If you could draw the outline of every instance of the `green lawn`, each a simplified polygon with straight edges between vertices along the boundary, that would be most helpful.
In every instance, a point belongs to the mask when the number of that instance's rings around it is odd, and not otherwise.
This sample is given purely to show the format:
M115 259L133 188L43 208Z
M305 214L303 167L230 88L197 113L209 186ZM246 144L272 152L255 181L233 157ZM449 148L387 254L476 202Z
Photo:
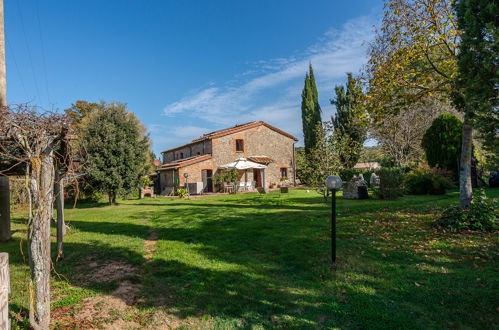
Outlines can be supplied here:
M397 201L355 200L338 199L338 263L336 272L329 267L330 249L329 233L330 205L313 191L294 190L281 198L276 192L264 197L254 194L206 197L187 200L161 198L123 201L118 207L101 204L81 204L77 209L68 209L66 215L71 229L65 239L65 260L56 264L53 279L53 314L55 328L102 327L108 322L126 322L123 327L155 327L162 322L172 327L229 329L234 328L326 328L363 329L494 328L498 323L498 234L474 232L448 233L430 227L440 209L457 202L458 192L440 196L407 196ZM22 212L14 213L14 240L0 246L0 250L11 253L12 300L11 307L15 327L24 327L27 304L28 268L26 264L26 230ZM120 289L124 282L131 296L126 307L117 307L105 317L98 314L99 309L106 309L105 302L96 303L93 315L83 318L94 296L113 296L126 300ZM499 198L499 189L487 191L489 196Z

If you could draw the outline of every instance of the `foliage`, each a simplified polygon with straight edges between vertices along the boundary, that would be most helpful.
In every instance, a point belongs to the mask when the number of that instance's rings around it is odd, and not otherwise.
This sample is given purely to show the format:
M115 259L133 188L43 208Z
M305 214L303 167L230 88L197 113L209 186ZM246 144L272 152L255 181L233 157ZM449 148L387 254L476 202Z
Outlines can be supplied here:
M367 69L369 85L368 108L373 118L380 121L384 113L399 110L402 105L410 104L424 97L435 95L441 98L451 98L455 107L464 114L462 144L460 163L460 206L464 208L468 207L472 197L471 173L473 128L490 131L496 137L497 115L490 111L497 103L497 71L495 67L498 61L497 34L497 2L489 6L487 1L478 1L464 0L457 3L457 11L459 18L459 27L452 5L453 0L387 0L382 27L370 49L370 58Z
M482 0L455 0L454 5L457 16L457 25L461 32L459 50L457 57L458 72L455 84L454 100L458 107L465 108L469 118L478 129L484 142L484 147L497 156L499 149L499 136L496 131L499 126L499 114L497 110L499 73L496 66L499 61L499 22L497 18L499 14L499 5L498 1Z
M317 124L321 123L321 109L318 100L318 94L312 66L310 63L309 68L309 72L306 74L302 96L301 110L304 140L305 152L307 156L310 154L312 148L316 145L318 137L317 135L316 128Z
M77 100L75 103L71 104L71 107L64 110L66 114L67 115L71 118L72 118L77 127L82 120L82 119L87 116L95 109L99 107L99 104L82 100Z
M370 136L376 140L383 152L388 158L393 160L393 166L414 166L424 160L424 151L421 145L422 140L425 133L432 123L435 118L444 113L460 114L447 102L441 101L433 97L428 97L421 101L410 105L401 107L400 111L393 113L385 113L382 121L374 122L370 128ZM387 162L385 158L382 162Z
M153 180L148 176L143 176L141 179L141 184L143 187L147 186L151 186L153 184Z
M376 173L379 177L380 181L379 187L375 188L374 192L377 198L382 199L396 199L403 195L403 171L399 168L381 168L376 171Z
M342 147L341 142L337 140L331 122L316 125L317 144L311 149L304 167L302 170L302 175L305 179L307 184L315 188L317 192L324 195L326 197L328 193L325 187L325 181L327 176L338 173L340 166L338 154L338 150Z
M468 209L464 209L457 207L451 207L445 210L440 217L435 223L435 225L453 230L461 230L465 229L480 230L494 230L499 229L499 200L495 199L488 199L483 189L475 190L473 199Z
M226 170L220 170L213 176L213 180L215 184L219 185L226 182L235 182L237 179L239 174L238 173L237 169L230 169Z
M150 152L150 142L148 136L144 134L144 129L137 117L126 109L126 105L122 103L101 103L98 108L92 111L82 122L81 142L85 151L86 160L83 166L86 176L97 191L108 193L110 203L115 203L117 195L129 193L140 186L140 179L145 173L144 165Z
M175 194L177 196L180 198L184 198L188 196L189 194L188 195L188 190L185 188L178 188L180 189L176 189Z
M451 188L455 186L450 179L450 172L445 176L437 169L431 169L427 166L421 166L405 174L404 179L404 184L408 194L423 195L438 195L445 194L447 188Z
M411 0L386 0L385 11L381 29L377 34L376 41L372 43L369 51L370 57L367 68L369 84L369 93L367 98L368 108L375 119L381 119L385 113L398 111L402 107L419 101L429 96L435 95L444 98L450 95L453 90L453 84L457 75L457 45L459 33L454 12L451 6L451 0L422 0L415 2Z
M442 114L434 120L432 124L428 129L422 139L422 145L425 151L427 161L430 166L447 169L457 173L459 159L461 151L462 129L462 122L455 116L451 114Z
M343 166L347 168L353 168L358 161L362 150L363 144L367 137L367 129L368 123L366 111L364 105L364 95L359 80L354 78L351 73L347 73L347 80L346 89L342 86L336 86L335 91L336 97L330 100L331 104L335 106L336 112L331 119L335 130L344 138L348 138L350 142L348 147L339 151L339 156Z

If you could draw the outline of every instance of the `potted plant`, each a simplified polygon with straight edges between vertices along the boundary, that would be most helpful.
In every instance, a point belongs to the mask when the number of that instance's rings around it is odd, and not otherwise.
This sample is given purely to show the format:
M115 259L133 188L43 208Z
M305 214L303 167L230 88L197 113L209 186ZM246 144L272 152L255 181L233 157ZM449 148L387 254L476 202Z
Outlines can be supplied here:
M184 198L188 196L188 192L187 189L183 188L181 188L176 190L176 195L180 198Z
M269 187L272 189L276 188L276 186L277 186L275 182L271 182Z
M288 177L286 176L282 176L284 177L280 177L280 187L286 187L288 182Z

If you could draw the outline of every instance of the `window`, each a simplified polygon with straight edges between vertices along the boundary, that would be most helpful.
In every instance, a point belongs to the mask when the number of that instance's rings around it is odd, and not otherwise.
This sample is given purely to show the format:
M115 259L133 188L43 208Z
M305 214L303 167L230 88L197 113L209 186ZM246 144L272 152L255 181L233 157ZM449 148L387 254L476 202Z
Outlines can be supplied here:
M288 177L287 173L288 174L287 168L280 168L280 177L282 178L286 177L286 178Z
M244 150L244 140L240 139L236 139L236 151L239 152L243 152Z
M197 155L200 155L200 152L197 152Z
M180 159L183 159L184 158L184 154L182 153L180 153Z

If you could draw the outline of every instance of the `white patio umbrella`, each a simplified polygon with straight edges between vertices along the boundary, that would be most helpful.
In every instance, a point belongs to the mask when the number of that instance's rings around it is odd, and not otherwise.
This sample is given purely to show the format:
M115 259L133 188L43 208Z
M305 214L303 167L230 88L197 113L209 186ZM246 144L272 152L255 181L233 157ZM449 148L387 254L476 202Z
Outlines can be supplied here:
M250 161L245 158L238 158L237 160L231 163L220 166L221 169L231 169L244 170L245 172L245 180L247 183L247 170L250 169L263 169L267 167L266 165L265 165Z

